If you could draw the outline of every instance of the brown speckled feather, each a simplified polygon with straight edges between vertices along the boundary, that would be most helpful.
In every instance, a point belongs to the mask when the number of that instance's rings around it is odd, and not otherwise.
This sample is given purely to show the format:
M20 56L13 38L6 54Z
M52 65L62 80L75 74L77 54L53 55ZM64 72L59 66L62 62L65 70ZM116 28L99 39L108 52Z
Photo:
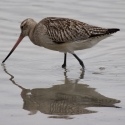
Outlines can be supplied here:
M47 28L47 32L46 32L50 39L54 40L52 41L54 42L60 44L58 43L72 42L80 40L85 40L91 37L93 37L98 36L106 34L108 29L103 28L90 25L87 24L76 20L65 18L49 17L48 18L44 18L40 23L44 24Z

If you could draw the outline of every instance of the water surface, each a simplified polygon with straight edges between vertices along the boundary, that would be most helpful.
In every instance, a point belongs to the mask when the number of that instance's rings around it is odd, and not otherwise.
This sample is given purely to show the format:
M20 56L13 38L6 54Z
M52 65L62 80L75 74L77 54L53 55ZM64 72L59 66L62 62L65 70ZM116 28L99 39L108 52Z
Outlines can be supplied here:
M122 0L116 1L118 0L94 0L96 1L88 0L68 0L70 1L63 0L57 1L59 0L40 1L26 0L19 1L13 0L9 1L1 0L0 3L0 61L2 62L17 40L20 33L20 23L25 19L30 17L38 22L45 17L52 16L73 18L87 23L104 27L115 28L120 28L121 31L102 41L92 48L81 51L77 51L76 53L83 61L86 67L85 72L82 72L80 65L72 55L68 54L67 69L62 69L61 66L63 62L63 54L58 52L51 51L44 48L33 45L28 38L23 39L23 40L12 55L9 58L4 65L1 65L0 72L0 114L0 120L2 125L6 125L10 124L14 125L31 124L44 124L48 125L53 124L57 124L61 125L66 124L86 124L90 125L95 124L108 125L123 125L125 121L125 70L125 44L124 40L125 24L125 2Z

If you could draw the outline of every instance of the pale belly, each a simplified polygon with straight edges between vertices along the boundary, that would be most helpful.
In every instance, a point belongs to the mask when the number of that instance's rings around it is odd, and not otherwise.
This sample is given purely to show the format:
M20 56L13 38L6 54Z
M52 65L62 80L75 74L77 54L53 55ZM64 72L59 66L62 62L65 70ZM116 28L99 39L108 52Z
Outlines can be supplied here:
M73 53L75 52L73 51L80 50L81 50L93 47L95 45L102 40L112 35L106 35L104 36L92 38L85 40L77 41L73 42L69 42L65 43L57 44L53 42L51 42L53 41L44 36L40 36L39 39L36 40L34 44L40 46L44 47L48 49L61 52L66 53L66 52Z

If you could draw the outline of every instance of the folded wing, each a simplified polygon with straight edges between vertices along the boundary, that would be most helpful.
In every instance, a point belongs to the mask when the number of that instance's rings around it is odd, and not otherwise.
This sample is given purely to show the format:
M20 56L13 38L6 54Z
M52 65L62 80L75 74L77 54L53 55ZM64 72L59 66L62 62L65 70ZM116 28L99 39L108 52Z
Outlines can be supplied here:
M95 26L89 25L85 23L75 20L66 18L65 18L50 17L43 19L41 22L42 24L46 26L47 30L46 34L48 35L51 40L52 38L52 41L58 44L69 42L72 42L81 40L85 40L92 37L95 37L107 34L110 34L115 32L119 30L120 29L108 29Z

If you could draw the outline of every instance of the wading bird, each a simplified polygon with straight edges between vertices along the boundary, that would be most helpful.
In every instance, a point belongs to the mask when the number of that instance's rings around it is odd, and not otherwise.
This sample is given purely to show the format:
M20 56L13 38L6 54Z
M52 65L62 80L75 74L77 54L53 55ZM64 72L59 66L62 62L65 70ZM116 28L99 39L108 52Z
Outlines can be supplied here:
M85 49L92 47L96 44L103 39L110 36L111 34L116 32L120 30L116 28L104 28L90 25L86 23L80 22L80 21L67 18L50 17L46 17L48 18L45 18L38 23L32 19L30 18L26 19L22 22L20 26L21 30L21 33L16 43L10 52L7 56L2 62L3 64L12 53L25 36L28 36L32 43L36 44L35 45L44 47L51 50L63 52L64 54L64 62L62 66L64 68L66 67L66 63L67 53L71 53L78 61L84 70L84 66L85 67L83 62L73 51Z

